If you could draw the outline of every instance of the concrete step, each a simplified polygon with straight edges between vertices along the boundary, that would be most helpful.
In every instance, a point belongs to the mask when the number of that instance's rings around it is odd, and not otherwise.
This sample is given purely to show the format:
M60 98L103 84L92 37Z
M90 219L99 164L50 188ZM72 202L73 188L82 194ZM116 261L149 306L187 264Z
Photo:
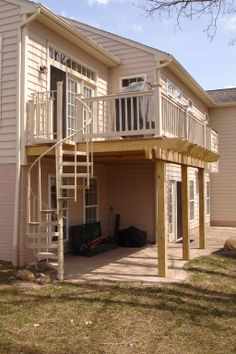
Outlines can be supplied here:
M49 266L57 270L58 268L58 262L48 262L48 266Z
M56 260L58 259L58 255L52 252L38 252L36 255L38 259L56 259Z

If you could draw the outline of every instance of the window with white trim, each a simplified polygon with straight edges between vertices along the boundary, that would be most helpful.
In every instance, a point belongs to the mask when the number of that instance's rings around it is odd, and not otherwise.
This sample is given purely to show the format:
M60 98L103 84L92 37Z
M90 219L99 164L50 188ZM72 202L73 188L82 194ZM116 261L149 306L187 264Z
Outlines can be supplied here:
M206 181L206 215L210 215L210 181Z
M188 106L191 111L193 108L193 102L189 97L188 102Z
M171 81L167 80L167 95L173 97L174 97L175 87L175 86Z
M139 75L135 75L123 77L121 77L121 88L123 88L129 86L131 83L140 81L141 80L146 81L146 74L141 74Z
M177 101L181 101L182 99L182 92L177 86L175 89L175 97Z
M64 66L68 68L93 81L96 81L96 72L92 70L78 62L74 60L70 57L61 51L54 48L50 46L49 49L49 57Z
M168 226L169 234L173 234L174 230L174 193L175 181L171 181L171 179L168 184Z
M189 200L190 216L190 221L194 220L195 208L195 185L194 180L190 180L189 183Z
M92 223L97 221L98 219L98 183L97 178L91 178L90 181L90 188L85 190L85 200L84 204L85 210L85 223Z
M182 100L182 96L183 96L182 92L172 81L168 80L167 81L167 95L180 102Z

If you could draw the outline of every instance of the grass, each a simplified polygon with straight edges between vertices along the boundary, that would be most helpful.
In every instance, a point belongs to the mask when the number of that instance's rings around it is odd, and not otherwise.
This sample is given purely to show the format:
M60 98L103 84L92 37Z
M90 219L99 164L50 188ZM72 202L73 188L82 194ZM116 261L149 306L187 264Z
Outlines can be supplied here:
M219 252L215 254L197 259L187 263L186 268L189 273L189 281L182 283L149 287L125 285L102 285L83 284L78 285L58 284L40 286L36 285L22 285L14 280L15 270L6 263L0 263L0 353L48 354L61 353L103 354L108 353L144 353L219 354L228 354L236 352L236 336L235 332L236 324L235 298L236 290L236 257L232 252L226 253Z

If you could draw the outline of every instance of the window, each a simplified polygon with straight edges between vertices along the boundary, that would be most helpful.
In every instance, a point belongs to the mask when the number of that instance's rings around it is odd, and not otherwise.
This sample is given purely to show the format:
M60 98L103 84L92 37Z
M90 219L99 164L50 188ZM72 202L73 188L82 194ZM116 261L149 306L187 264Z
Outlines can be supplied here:
M206 215L210 215L210 181L207 181L206 184Z
M175 88L174 84L170 81L168 79L167 84L167 95L173 97L174 97L175 92Z
M189 187L189 198L190 214L190 221L194 220L195 206L195 191L194 180L190 180Z
M176 95L176 100L179 101L183 100L182 99L182 91L177 87L176 86L175 93L176 91L175 97Z
M142 74L133 76L126 77L122 77L121 80L121 88L123 88L129 86L131 83L140 81L141 80L146 81L146 76L145 74Z
M84 66L76 61L72 59L62 52L54 48L50 47L49 48L49 57L54 60L65 66L70 69L84 76L93 81L97 80L96 79L96 73L88 68Z
M98 193L97 178L91 178L90 181L90 188L85 190L85 223L92 223L98 220Z
M182 99L182 92L174 83L169 80L167 80L167 95L172 97L173 98L178 101L181 101Z
M174 232L174 192L175 182L173 181L169 181L168 186L168 226L169 234L173 234Z
M190 99L188 99L188 105L191 111L193 108L193 101Z

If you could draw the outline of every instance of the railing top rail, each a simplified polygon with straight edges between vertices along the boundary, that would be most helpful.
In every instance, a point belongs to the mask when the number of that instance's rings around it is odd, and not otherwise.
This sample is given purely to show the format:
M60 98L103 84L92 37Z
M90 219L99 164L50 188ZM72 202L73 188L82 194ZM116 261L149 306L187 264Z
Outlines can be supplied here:
M87 98L83 98L83 101L87 102L87 103L95 101L106 100L111 100L121 98L137 97L152 96L154 95L154 91L153 90L149 90L147 91L134 91L125 93L123 92L109 95L103 96L98 96ZM80 94L79 95L80 97Z
M49 91L37 92L32 93L29 95L34 97L35 96L43 95L47 95L51 93L55 93L58 91L56 90L47 90Z

